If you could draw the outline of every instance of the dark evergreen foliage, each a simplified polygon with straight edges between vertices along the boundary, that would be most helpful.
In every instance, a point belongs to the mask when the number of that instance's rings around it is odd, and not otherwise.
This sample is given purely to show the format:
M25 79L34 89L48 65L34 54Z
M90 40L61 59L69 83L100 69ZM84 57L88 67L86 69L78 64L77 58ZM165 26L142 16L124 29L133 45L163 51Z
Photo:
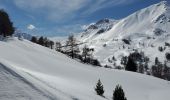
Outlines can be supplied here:
M136 72L137 70L137 65L133 59L129 56L128 59L127 65L125 66L125 70Z
M127 39L122 39L122 41L126 44L130 45L130 41L132 41Z
M50 47L52 49L53 49L54 43L53 41L49 41Z
M100 80L101 79L99 79L96 85L95 90L97 94L98 95L103 96L104 92L104 88Z
M165 55L167 60L170 61L170 53L166 53Z
M86 63L91 63L89 62L88 62L88 58L90 58L92 56L90 52L91 52L90 48L86 47L88 46L86 44L83 48L82 56L83 58L83 62Z
M44 46L44 38L41 36L38 41L38 45L39 44L43 46Z
M121 64L125 66L126 66L126 65L128 61L128 57L127 56L123 56L121 59Z
M13 26L13 24L10 20L9 16L8 15L4 10L0 10L0 35L3 35L4 37L8 36L12 36L13 32L14 34L15 28Z
M161 47L158 47L158 49L161 53L162 52L164 51L163 47L159 46Z
M92 59L91 64L97 66L101 66L100 62L96 59Z
M119 85L117 85L114 91L113 96L113 100L127 100L125 96L125 94L121 86Z
M31 39L31 42L36 43L38 42L37 37L33 36Z
M156 57L155 60L155 65L158 65L160 63L158 59L158 57Z
M61 51L62 46L60 42L56 42L56 51L57 51L61 52L62 50Z
M163 76L163 68L164 68L163 64L160 63L156 65L153 65L151 71L152 69L152 75L159 78L163 78L162 74Z

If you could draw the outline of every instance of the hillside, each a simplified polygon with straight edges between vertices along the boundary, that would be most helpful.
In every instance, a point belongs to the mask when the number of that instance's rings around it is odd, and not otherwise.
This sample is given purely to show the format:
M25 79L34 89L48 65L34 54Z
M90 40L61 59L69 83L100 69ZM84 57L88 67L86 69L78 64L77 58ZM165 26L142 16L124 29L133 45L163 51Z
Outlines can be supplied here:
M161 62L165 62L165 54L170 50L169 46L165 46L165 42L170 43L170 5L169 1L162 1L162 2L150 6L146 8L140 10L130 15L125 18L119 20L115 20L107 19L107 21L104 21L100 23L91 24L87 27L85 31L81 33L78 37L79 40L86 43L91 47L95 49L95 51L94 56L100 60L103 65L108 65L113 66L113 63L108 62L108 59L112 59L113 55L116 59L116 65L120 65L120 60L123 56L127 56L132 52L136 51L140 52L144 52L145 55L150 58L149 66L150 64L150 66L154 63L155 57L158 57ZM162 47L166 49L162 52L161 52L157 49L160 47ZM125 43L124 40L128 41L130 43Z
M1 90L0 95L0 99L5 100L35 100L39 99L44 100L94 100L98 99L99 100L103 100L107 99L111 100L113 91L117 83L122 85L128 99L129 100L161 100L167 100L167 98L170 98L168 94L170 91L170 85L167 81L156 78L149 76L130 72L100 68L83 64L80 63L69 58L64 55L57 52L49 49L30 42L26 40L21 41L16 38L12 38L5 41L0 41L0 51L1 49L0 56L0 85L1 83L0 90ZM94 87L96 83L99 77L104 85L105 93L104 95L106 98L101 97L96 95L95 90L94 92Z

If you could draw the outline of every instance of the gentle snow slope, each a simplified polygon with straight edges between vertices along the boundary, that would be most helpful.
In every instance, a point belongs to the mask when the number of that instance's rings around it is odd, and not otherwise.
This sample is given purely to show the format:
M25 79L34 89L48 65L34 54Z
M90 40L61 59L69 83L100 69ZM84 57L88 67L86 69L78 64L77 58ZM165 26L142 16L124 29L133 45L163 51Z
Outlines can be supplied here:
M111 100L112 96L113 90L117 84L121 84L124 90L128 100L161 100L166 100L170 98L170 96L166 95L170 90L170 85L167 81L152 77L153 76L148 76L136 73L129 72L123 71L100 68L82 64L69 58L64 55L57 52L30 42L26 40L20 41L16 39L8 40L6 42L0 41L0 62L2 63L0 66L0 99L5 100L38 100L36 99L43 100L47 99L52 100L104 100L105 98L96 95L95 90L94 92L94 87L99 77L104 85L105 92L104 96L108 99Z

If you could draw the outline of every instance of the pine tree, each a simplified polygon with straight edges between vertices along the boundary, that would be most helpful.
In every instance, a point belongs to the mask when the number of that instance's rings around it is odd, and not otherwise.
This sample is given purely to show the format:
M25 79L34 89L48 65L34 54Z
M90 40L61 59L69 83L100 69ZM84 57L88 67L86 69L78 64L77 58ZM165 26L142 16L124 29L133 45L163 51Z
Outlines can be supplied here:
M12 36L13 32L14 34L15 28L13 26L13 24L10 20L9 16L8 15L4 10L0 10L0 35L3 35L4 37L8 36Z
M43 47L45 43L44 42L44 38L41 36L38 41L38 44L42 45Z
M84 57L83 62L86 63L87 61L88 56L90 59L91 53L90 55L90 50L87 46L86 44L83 48L82 57Z
M128 61L126 65L125 70L136 72L137 70L137 64L136 64L134 60L133 62L133 60L129 55L128 60Z
M50 48L53 49L54 43L53 41L48 42L50 43Z
M158 65L160 63L158 59L158 57L156 57L155 60L155 65Z
M62 52L61 51L62 46L60 42L56 42L56 51Z
M66 49L67 54L73 58L74 58L76 54L80 52L79 49L76 38L75 39L74 35L72 35L68 37L68 40L66 44L67 49L66 47L67 51Z
M37 43L38 40L37 39L34 35L31 39L31 42L36 43Z
M95 90L97 94L98 95L103 96L104 92L104 88L100 80L101 79L99 79L96 85Z
M125 96L125 94L121 86L119 85L117 85L115 89L113 94L113 98L111 99L116 100L127 100Z
M46 37L40 41L41 41L43 40L44 41L44 45L45 47L50 47L50 45L49 45L49 41L46 36ZM43 43L43 42L42 42Z

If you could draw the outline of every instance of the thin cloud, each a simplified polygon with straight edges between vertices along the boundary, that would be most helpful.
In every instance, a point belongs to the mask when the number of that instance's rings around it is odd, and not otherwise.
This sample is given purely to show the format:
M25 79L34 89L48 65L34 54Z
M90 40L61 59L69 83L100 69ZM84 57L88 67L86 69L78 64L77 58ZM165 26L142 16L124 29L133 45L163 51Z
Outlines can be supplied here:
M27 26L27 29L30 30L34 30L36 27L33 25L31 24Z
M87 8L87 10L86 10L81 14L86 15L88 15L100 10L104 8L112 7L121 5L125 5L135 2L135 0L94 0L91 5L90 4Z
M126 4L128 4L135 1L136 0L47 0L14 0L14 3L17 7L26 11L34 14L39 13L43 16L45 16L46 19L54 21L65 21L73 19L80 16L80 15L84 16L85 15L92 14L97 11L101 10L101 9L113 6L121 5Z
M85 0L47 0L49 1L45 0L14 0L14 4L19 8L32 13L37 13L37 12L42 14L46 16L47 19L58 20L65 19L67 18L74 13L75 15L75 12L83 7L87 4L87 1Z

